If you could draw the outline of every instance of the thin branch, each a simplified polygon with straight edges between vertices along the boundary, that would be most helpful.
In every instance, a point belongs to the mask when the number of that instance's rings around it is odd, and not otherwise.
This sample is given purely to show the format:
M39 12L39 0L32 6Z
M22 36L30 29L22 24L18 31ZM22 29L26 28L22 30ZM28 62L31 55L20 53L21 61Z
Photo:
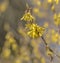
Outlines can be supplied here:
M60 58L60 56L55 53L54 52L48 45L46 41L43 36L41 37L43 41L46 46L46 48L47 46L49 50L54 54L56 55L54 56L58 56L56 57ZM51 59L52 62L53 56L50 55Z

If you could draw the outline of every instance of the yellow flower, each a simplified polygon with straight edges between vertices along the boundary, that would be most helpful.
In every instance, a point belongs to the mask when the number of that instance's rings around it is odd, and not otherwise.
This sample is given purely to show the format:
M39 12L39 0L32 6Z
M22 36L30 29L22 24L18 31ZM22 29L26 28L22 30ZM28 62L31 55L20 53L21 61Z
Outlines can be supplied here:
M56 6L52 5L51 9L54 13L55 9L55 7Z
M31 26L26 28L30 29L29 30L27 33L30 37L35 38L36 38L43 35L44 31L44 28L39 26L36 24L31 24Z
M45 58L43 56L41 59L41 63L46 63Z
M2 54L3 58L9 58L11 53L10 49L7 49L7 48L3 50Z
M31 21L31 22L36 19L31 15L31 13L30 12L26 12L21 19L22 20L27 21Z
M58 19L57 18L57 14L55 12L54 16L54 20Z
M52 0L48 0L48 3L52 3Z
M59 0L55 0L55 3L58 4L59 2Z
M13 43L12 46L12 48L14 51L17 50L18 46L16 43Z
M22 60L20 58L16 58L14 61L14 63L22 63Z
M15 39L11 37L11 38L8 40L10 44L15 43L17 41Z
M57 42L59 37L58 33L55 33L54 35L53 33L51 37L53 42Z
M4 1L6 2L2 2L0 5L0 12L5 12L8 7L8 3L9 5L8 1Z
M54 22L56 26L60 25L60 12L59 14L55 14L54 17Z
M5 37L6 40L11 44L15 42L16 42L16 41L13 36L12 32L8 32Z
M33 8L33 12L35 13L39 13L39 9L37 8Z
M6 40L7 38L7 40L11 38L12 36L13 38L13 33L12 32L8 32L5 37Z
M41 6L41 2L39 1L36 2L38 6Z
M48 0L48 3L54 3L58 4L59 2L59 0Z

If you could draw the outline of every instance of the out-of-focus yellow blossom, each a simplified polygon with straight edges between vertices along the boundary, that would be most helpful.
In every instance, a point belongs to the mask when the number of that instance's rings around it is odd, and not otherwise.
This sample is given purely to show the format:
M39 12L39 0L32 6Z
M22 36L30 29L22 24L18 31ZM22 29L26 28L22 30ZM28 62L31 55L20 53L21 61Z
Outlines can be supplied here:
M33 8L33 12L35 13L39 13L40 12L38 8Z
M8 3L9 5L8 1L4 1L6 2L2 2L0 5L0 12L5 12L8 7Z
M20 27L22 28L19 27L18 29L18 33L22 35L24 37L26 37L26 33L24 28Z
M8 32L5 37L6 40L7 38L7 40L11 38L12 36L13 38L13 36L12 32Z
M41 2L39 0L35 3L37 3L37 6L41 6Z
M52 42L57 42L59 38L59 34L57 33L53 34L52 33L51 39L52 37Z
M4 47L9 48L10 48L10 44L8 40L6 40L4 44Z
M16 42L16 41L13 37L13 36L12 32L8 32L5 37L6 39L10 44Z
M54 20L58 19L57 18L57 14L55 12L54 16Z
M53 5L52 4L51 9L54 13L55 10L55 6Z
M41 63L46 63L46 61L44 57L41 58Z
M48 3L52 3L52 0L48 0Z
M15 59L14 62L15 63L22 63L22 61L19 57Z
M45 28L43 27L41 27L36 24L31 24L31 26L26 28L30 29L29 30L27 33L30 37L35 38L36 38L43 35Z
M58 4L59 2L59 0L55 0L55 3Z
M55 34L56 31L53 29L49 31L53 34Z
M28 51L28 49L24 47L21 47L20 49L20 53L21 53L20 57L26 61L29 61L30 59L29 55L30 51Z
M55 14L54 17L54 22L56 25L56 26L60 25L60 12L59 14Z
M37 47L36 46L33 50L33 52L36 58L40 59L41 57L40 53Z
M48 3L54 3L58 4L59 2L59 0L48 0Z
M50 29L46 35L46 41L48 44L52 42L57 43L58 43L59 39L59 35L60 36L58 32L57 32L53 29L51 29L51 31Z
M35 18L31 15L30 11L28 12L26 12L21 19L22 20L26 21L30 21L31 22L35 20Z
M7 58L6 59L10 57L11 52L10 49L5 48L5 50L4 48L2 54L3 58Z
M17 41L15 39L11 37L11 38L8 40L10 44L15 43Z
M18 46L16 43L13 43L12 46L12 50L15 50L13 51L17 50Z
M52 42L57 42L59 38L59 34L53 29L51 31L51 38Z

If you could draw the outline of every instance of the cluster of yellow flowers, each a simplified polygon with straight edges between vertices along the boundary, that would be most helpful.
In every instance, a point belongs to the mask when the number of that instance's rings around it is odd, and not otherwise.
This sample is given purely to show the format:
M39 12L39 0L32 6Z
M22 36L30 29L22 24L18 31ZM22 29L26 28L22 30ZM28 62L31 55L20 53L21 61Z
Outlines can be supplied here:
M60 13L58 14L54 14L54 22L57 26L60 25Z
M30 37L35 38L36 38L43 35L45 29L43 28L45 27L41 27L36 24L31 24L29 28L28 27L29 31L27 33Z
M59 34L58 33L54 31L51 36L52 42L57 42L59 38Z
M12 48L12 49L14 52L16 54L18 50L18 46L16 41L13 36L12 32L8 32L5 37L6 40L5 41L2 53L2 57L5 58L9 58L12 52L10 48L11 46Z
M54 13L55 11L55 4L58 5L59 4L59 0L48 0L48 3L52 4L51 5L51 9Z
M25 13L21 19L21 20L33 22L32 21L36 19L31 15L30 11L26 12L28 13Z
M48 24L45 24L44 27L38 25L34 22L35 21L35 18L31 14L30 10L28 12L25 13L21 19L21 20L23 20L27 22L27 24L25 24L25 29L26 29L26 32L29 37L33 38L32 40L34 40L30 42L31 47L33 47L32 51L33 53L31 53L31 56L33 54L35 58L36 57L37 59L40 59L41 57L38 49L38 45L40 42L36 44L36 42L34 41L35 39L34 38L38 38L38 37L41 37L43 34L45 30L45 27L48 26ZM43 58L41 59L41 62L45 63L45 59ZM33 59L33 62L36 63L38 62L38 60ZM30 47L27 47L30 48ZM37 42L38 42L38 41ZM31 58L32 59L32 58ZM40 60L39 61L40 61Z
M36 38L43 35L44 31L45 30L44 27L41 27L31 21L33 21L36 19L31 14L30 10L28 12L25 13L21 19L20 19L28 22L29 21L30 23L26 24L26 28L28 28L28 32L27 33L31 38ZM32 22L32 23L31 22Z
M46 35L46 41L49 43L53 43L51 42L58 43L59 42L59 38L60 36L58 32L57 32L53 29L52 29L48 31ZM50 41L49 42L49 40L50 40Z

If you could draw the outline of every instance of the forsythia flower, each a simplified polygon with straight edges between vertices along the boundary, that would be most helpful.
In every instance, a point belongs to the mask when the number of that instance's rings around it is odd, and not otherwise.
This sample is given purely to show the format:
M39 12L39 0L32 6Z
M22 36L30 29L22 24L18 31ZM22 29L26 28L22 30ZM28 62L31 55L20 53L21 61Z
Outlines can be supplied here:
M22 20L27 21L31 21L31 22L36 19L31 15L31 13L30 12L26 12L21 19Z
M51 37L53 42L57 42L59 38L59 34L58 33L54 33L54 35L53 33Z
M3 50L2 55L4 58L9 58L11 53L10 49L7 49L7 48Z
M26 33L31 37L34 38L36 38L43 35L44 31L44 28L39 26L36 24L31 24L29 28L28 24L27 23L28 28L27 26L27 28L30 30Z
M17 41L13 38L13 33L12 32L8 32L5 37L6 41L7 39L10 44L11 44Z
M35 13L39 13L39 9L37 8L33 8L33 12Z
M44 57L41 58L41 63L46 63L46 61Z
M55 6L53 4L51 7L52 12L53 11L55 11Z
M52 3L52 0L48 0L48 3Z
M48 0L48 3L54 3L58 4L59 2L59 0Z
M55 0L55 3L58 4L59 2L59 0Z
M41 2L39 1L36 2L38 6L41 6Z
M57 26L60 25L60 12L59 14L55 14L54 17L54 21L56 22L54 22Z

